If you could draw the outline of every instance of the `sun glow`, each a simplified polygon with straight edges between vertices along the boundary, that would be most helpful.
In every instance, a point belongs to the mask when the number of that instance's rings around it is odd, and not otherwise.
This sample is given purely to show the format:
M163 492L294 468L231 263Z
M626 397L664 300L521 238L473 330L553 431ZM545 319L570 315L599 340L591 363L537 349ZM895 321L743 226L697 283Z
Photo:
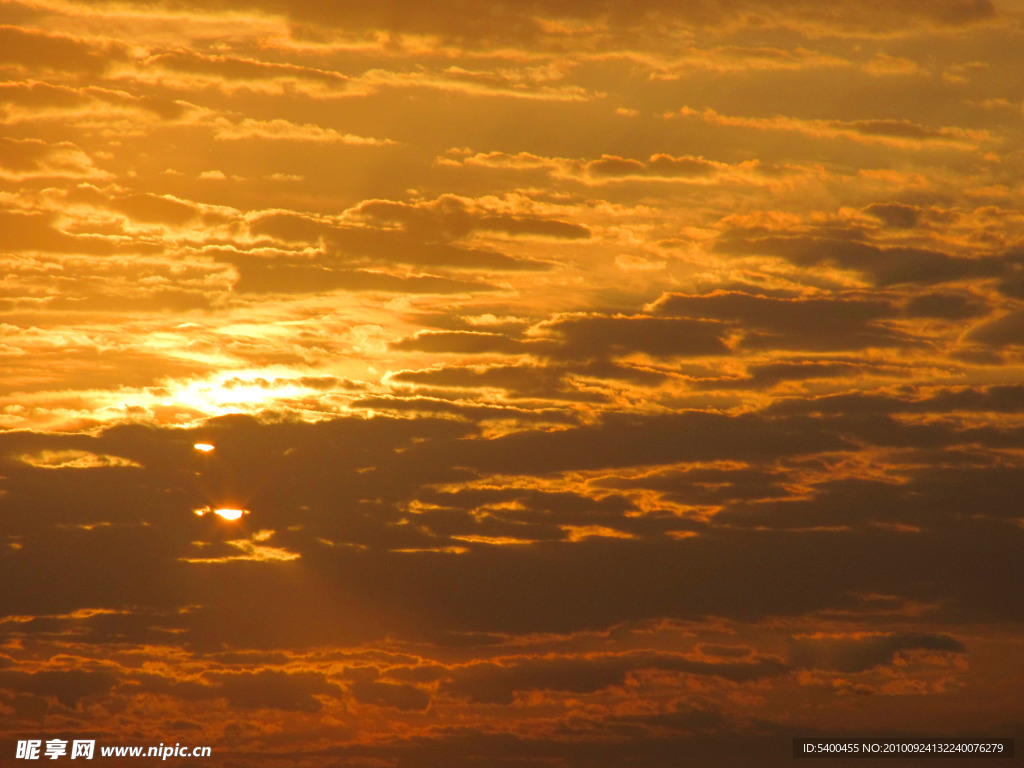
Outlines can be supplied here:
M214 450L215 446L211 444L205 443L196 443L193 447L197 450L203 452L210 452Z
M194 514L201 517L210 514L215 514L226 520L236 521L245 515L251 514L248 509L229 508L214 508L210 506L205 506L194 510Z
M264 370L239 372L228 375L222 374L206 380L177 383L172 386L170 396L163 405L181 405L209 415L222 415L228 413L258 411L276 401L303 398L318 393L317 389L305 385L299 382L300 377L292 373L271 375ZM196 444L197 450L210 450L201 448Z

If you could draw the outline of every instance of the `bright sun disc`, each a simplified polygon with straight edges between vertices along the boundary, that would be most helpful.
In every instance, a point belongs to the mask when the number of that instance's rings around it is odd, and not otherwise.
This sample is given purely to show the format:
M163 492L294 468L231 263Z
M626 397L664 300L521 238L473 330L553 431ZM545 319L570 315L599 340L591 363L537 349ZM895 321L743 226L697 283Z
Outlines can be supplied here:
M215 509L209 506L206 506L193 510L197 516L203 516L209 513L215 514L226 520L238 520L243 516L249 514L249 510L233 508L219 508Z
M208 452L213 451L216 447L214 445L207 443L197 443L193 446L197 451Z

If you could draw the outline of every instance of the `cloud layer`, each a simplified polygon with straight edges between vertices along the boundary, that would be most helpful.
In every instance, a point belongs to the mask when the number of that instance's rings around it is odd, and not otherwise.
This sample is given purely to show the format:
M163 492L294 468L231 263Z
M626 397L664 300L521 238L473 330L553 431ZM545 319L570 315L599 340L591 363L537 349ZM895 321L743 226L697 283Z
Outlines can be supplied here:
M225 766L552 766L789 765L793 737L1024 737L1020 698L1024 465L1024 189L1022 7L1009 0L858 2L439 2L315 3L226 0L217 4L11 0L0 4L0 570L0 698L4 750L21 738L92 738L103 744L206 743Z

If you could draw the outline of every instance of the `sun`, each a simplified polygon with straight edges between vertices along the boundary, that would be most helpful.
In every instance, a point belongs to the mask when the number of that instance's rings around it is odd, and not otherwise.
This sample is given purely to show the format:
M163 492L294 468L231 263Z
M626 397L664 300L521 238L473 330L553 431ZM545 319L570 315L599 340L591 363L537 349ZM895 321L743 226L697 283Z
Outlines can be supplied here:
M171 398L163 405L179 404L210 415L244 412L256 412L282 400L286 401L309 396L317 391L298 382L298 373L273 373L262 370L251 370L211 376L207 379L179 383L173 386ZM211 450L202 448L197 443L196 450Z
M210 506L205 506L193 510L196 515L201 517L210 514L215 514L225 520L233 521L241 519L244 516L250 514L250 510L237 508L214 508Z

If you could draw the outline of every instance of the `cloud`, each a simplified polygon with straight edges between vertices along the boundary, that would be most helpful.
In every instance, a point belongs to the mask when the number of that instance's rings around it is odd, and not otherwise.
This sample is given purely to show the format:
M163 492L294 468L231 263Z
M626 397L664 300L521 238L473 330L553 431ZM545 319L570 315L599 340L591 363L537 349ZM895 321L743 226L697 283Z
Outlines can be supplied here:
M645 0L625 6L610 6L588 0L569 4L548 0L533 0L511 7L489 8L484 12L468 15L458 2L441 2L428 14L418 13L416 4L410 0L388 0L375 7L355 9L293 3L281 5L257 4L266 10L283 11L302 29L336 28L354 31L383 30L402 35L433 35L447 43L464 45L472 49L501 44L555 46L571 39L581 26L600 39L612 34L637 33L647 25L659 24L670 30L678 25L709 29L733 29L748 26L794 26L809 34L827 32L858 37L865 34L905 34L923 25L932 28L961 28L998 21L996 7L988 0L955 0L938 8L921 0L901 0L871 13L852 0L843 0L825 11L812 2L801 1L781 7L763 0L748 0L724 8L711 0L690 3L684 8L664 0Z
M38 109L46 107L63 107L67 108L80 106L88 102L88 98L86 94L79 90L65 86L54 85L40 81L31 81L27 82L10 82L0 83L0 103Z
M897 229L908 229L913 227L918 223L920 212L918 207L892 203L886 204L876 203L866 207L865 212L881 221L887 226Z
M133 116L137 119L146 117L148 113L169 121L181 118L189 109L188 105L163 95L133 94L119 88L115 89L93 85L58 85L38 80L0 82L0 104L5 105L3 122L11 127L35 123L44 124L58 117L73 121L88 120L102 114L106 119Z
M961 654L966 652L965 645L952 636L936 634L901 634L854 636L815 636L790 638L788 660L794 667L849 672L859 672L883 665L892 665L897 654L905 651L922 650Z
M273 547L263 543L273 537L274 532L269 530L260 530L247 539L233 539L225 541L222 546L211 552L207 548L208 544L204 541L197 556L179 558L184 562L199 564L220 564L242 561L266 563L288 562L301 558L301 554L279 547ZM215 511L221 515L226 509L242 515L249 514L249 510L241 510L237 507L222 507ZM204 515L214 510L207 506L199 509ZM226 499L220 503L236 503Z
M471 269L511 271L547 269L549 265L532 259L518 258L485 248L464 246L452 243L439 232L412 232L346 225L326 220L286 213L267 213L254 218L250 224L250 231L257 236L268 236L289 243L325 243L329 248L323 259L324 265L349 265L353 259L368 259L382 263L393 263Z
M724 115L709 107L699 111L684 106L679 112L684 119L697 120L720 126L768 132L791 132L818 139L843 139L863 144L880 144L902 149L925 150L933 146L962 151L973 151L992 139L985 131L973 131L952 126L930 127L903 119L845 120L802 119L788 116L756 117Z
M269 670L254 672L211 673L207 677L216 685L215 694L224 696L232 706L248 709L270 708L298 711L319 711L322 705L316 696L339 696L343 692L340 687L327 681L322 675L314 673L282 672Z
M379 147L395 143L390 140L365 137L340 132L332 128L327 128L311 123L299 124L280 118L266 121L246 118L237 123L232 123L224 118L217 118L214 122L214 138L224 141L234 141L250 139L307 142L322 144L336 144Z
M886 300L852 296L845 297L784 299L736 292L716 292L704 295L665 294L651 306L656 314L691 318L713 318L718 322L732 322L742 335L741 346L750 349L856 350L871 347L911 347L916 341L907 334L885 326L882 322L896 315L896 308Z
M429 708L431 698L428 692L413 685L397 684L375 681L357 681L350 686L350 692L360 703L389 707L402 711L425 711Z
M365 201L351 211L355 214L386 224L398 223L404 230L432 239L446 240L462 238L474 231L493 231L515 236L537 236L564 239L587 239L591 233L586 227L568 222L530 215L504 213L451 196L444 196L434 201L412 205L380 200Z
M489 388L504 389L509 396L520 398L542 398L556 400L571 400L586 401L603 400L604 396L597 393L583 391L568 380L569 370L525 363L513 365L497 365L474 368L454 366L445 366L415 371L398 371L390 376L391 381L422 386L460 388L466 389Z
M965 336L966 341L974 342L999 347L1010 345L1024 345L1024 311L1015 311L995 319L978 325L971 329Z
M113 44L102 45L68 35L48 34L39 30L24 29L19 27L5 25L0 27L0 61L26 67L38 67L46 69L86 73L97 73L106 68L113 61L123 57L125 53L121 46Z
M988 256L967 258L925 248L902 246L879 246L853 239L833 239L799 235L790 237L772 236L757 238L723 236L715 245L715 251L728 255L761 255L782 257L801 267L835 265L865 274L880 286L889 286L913 284L930 285L971 278L995 277L1003 273L1006 267L1002 260Z
M972 294L933 291L926 294L912 297L907 301L904 310L908 316L915 317L935 318L949 320L964 320L979 316L987 313L988 308L980 296Z
M937 414L961 412L980 412L1013 413L1024 408L1024 387L1017 385L993 385L985 387L960 387L954 388L936 387L930 390L922 397L901 397L895 394L881 393L853 393L833 394L810 398L786 398L778 400L767 408L770 412L783 414L788 413L852 414L859 413L908 413Z
M108 255L119 249L117 240L100 235L86 234L70 234L55 225L56 216L44 214L5 210L0 210L0 247L17 251L35 251Z
M235 258L229 259L239 267L240 277L234 288L242 293L324 293L338 290L353 291L435 294L457 294L500 290L497 286L475 281L459 280L433 275L396 275L385 272L369 270L335 269L312 265L293 265L268 263L264 260Z
M25 247L45 251L39 254L28 253L10 263L7 290L17 290L21 311L55 313L121 312L168 309L182 310L208 308L223 303L234 276L226 266L203 260L175 262L165 257L146 255L129 256L116 253L124 242L122 238L106 238L83 235L70 236L47 223L47 218L15 215L8 220L29 224L14 235L26 238ZM18 339L24 350L53 349L47 339L59 338L30 325L27 329L7 334L9 342ZM85 348L93 355L100 352L87 336L76 335L62 343L71 363L75 351ZM177 209L158 206L151 214L167 217L179 215ZM122 352L122 345L112 342L101 353L112 356ZM125 380L132 378L133 371L125 371ZM110 332L98 331L99 336L107 337Z
M747 365L746 376L719 378L709 378L693 382L693 386L710 389L722 389L743 388L760 390L782 384L787 385L793 382L804 382L833 379L845 380L858 378L864 376L884 376L897 377L906 373L897 366L873 365L859 361L825 359L819 360L802 359L797 361L785 360L777 362Z
M601 358L639 353L661 358L729 354L729 349L722 338L728 330L715 319L672 318L645 316L588 316L564 316L540 323L533 329L536 336L552 338L560 343L560 348L548 354L571 359Z
M419 414L433 416L452 416L472 422L506 421L518 424L535 422L550 423L574 423L576 419L572 413L558 408L519 407L507 404L495 405L478 404L474 402L456 402L438 397L392 396L382 397L362 397L352 401L351 408L365 408L381 413L392 412L396 415L407 414Z
M84 699L107 694L116 683L116 678L111 672L103 670L69 670L44 670L30 673L14 670L0 670L0 685L3 689L25 693L46 698L52 697L66 708L77 708Z
M131 194L115 199L111 205L114 209L126 214L136 221L150 222L181 226L190 223L196 219L199 214L196 205L172 197L145 193L141 194Z
M599 424L549 432L523 432L498 437L476 446L456 444L450 460L458 466L468 466L484 472L527 473L546 474L560 471L664 464L686 461L709 461L721 459L755 459L760 457L842 450L850 444L829 425L806 419L772 421L754 414L730 416L692 411L659 415L610 414Z
M771 660L763 660L756 663L712 663L691 660L677 654L640 652L627 654L605 654L581 657L508 658L497 662L479 662L455 668L450 680L442 683L441 690L449 694L468 696L472 701L509 705L513 703L515 693L533 690L548 690L587 693L626 683L626 675L644 670L654 670L720 677L737 682L781 675L785 670L784 664Z
M109 179L112 175L96 167L92 159L78 147L68 142L49 144L40 140L0 138L0 178L17 181L23 181L31 179Z
M785 474L762 469L742 468L705 468L699 467L670 469L648 473L633 477L604 476L593 483L598 487L618 490L643 489L658 491L664 498L692 504L720 504L727 501L746 500L754 501L787 495L786 484L790 478Z
M496 353L501 354L518 354L530 351L529 344L500 334L474 331L453 331L447 332L425 331L391 344L391 348L400 351L415 351L441 353L476 354Z
M123 466L142 467L140 465L122 457L107 455L99 455L80 450L44 451L36 455L29 454L21 456L20 460L37 467L64 468L74 467L79 468L86 468L116 466Z
M55 736L210 744L241 765L566 766L757 765L792 735L1001 735L1024 716L1016 676L989 671L1024 668L1014 628L1024 617L1020 563L1024 387L1020 387L1022 268L1018 73L1024 61L1012 4L970 0L863 2L525 0L517 4L417 3L182 2L13 0L1 4L0 59L0 448L0 589L0 708L8 741L49 727ZM193 510L244 507L235 521Z
M665 154L654 154L647 162L603 154L602 159L589 162L586 167L590 174L600 177L624 178L629 177L680 178L705 178L714 174L721 166L701 158L685 157L675 157Z
M201 75L228 81L254 81L278 79L295 80L307 80L335 87L343 87L350 79L340 72L286 63L278 63L254 58L220 55L205 55L190 50L175 50L158 53L149 57L144 63L149 66L192 75Z

